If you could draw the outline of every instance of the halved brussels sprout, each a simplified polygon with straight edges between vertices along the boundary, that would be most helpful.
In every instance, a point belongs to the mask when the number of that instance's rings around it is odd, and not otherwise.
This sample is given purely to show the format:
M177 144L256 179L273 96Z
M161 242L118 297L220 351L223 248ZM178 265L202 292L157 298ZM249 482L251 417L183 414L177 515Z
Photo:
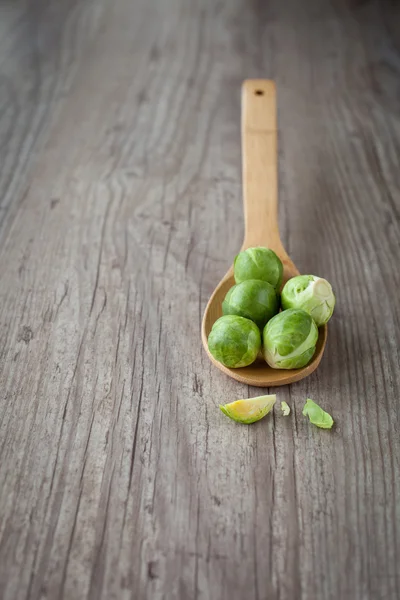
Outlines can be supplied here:
M240 283L246 280L262 280L268 282L277 290L279 290L282 282L283 270L283 266L281 261L277 255L271 249L259 247L250 248L239 253L236 257L234 263L234 275L236 283Z
M264 357L266 361L271 367L279 369L294 369L303 367L309 363L315 352L318 335L318 329L315 323L308 313L299 309L290 309L281 312L270 320L266 325L263 332L264 350Z
M276 400L276 395L266 395L253 398L239 400L220 406L221 411L227 416L233 420L240 423L249 424L253 423L261 419L272 410Z
M282 291L282 305L283 309L296 308L304 310L314 319L317 327L327 323L332 315L335 304L335 298L330 283L325 279L310 275L301 275L288 280Z
M260 331L256 324L250 320L239 316L231 315L227 315L218 319L214 324L208 338L208 347L210 352L214 358L226 366L232 368L237 368L247 366L254 362L261 347L261 338Z
M246 280L232 287L228 292L222 304L223 315L238 315L249 319L253 321L261 328L279 311L279 303L277 295L272 285L265 281L257 280Z

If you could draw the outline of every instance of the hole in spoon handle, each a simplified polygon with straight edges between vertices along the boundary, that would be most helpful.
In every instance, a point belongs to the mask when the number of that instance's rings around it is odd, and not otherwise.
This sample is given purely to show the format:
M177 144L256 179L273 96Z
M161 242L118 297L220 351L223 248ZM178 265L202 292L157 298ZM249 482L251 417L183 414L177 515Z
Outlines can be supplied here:
M274 82L267 80L246 80L242 87L242 152L245 237L243 247L248 247L261 245L269 247L279 252L282 248L278 226L278 212L277 152L276 88Z

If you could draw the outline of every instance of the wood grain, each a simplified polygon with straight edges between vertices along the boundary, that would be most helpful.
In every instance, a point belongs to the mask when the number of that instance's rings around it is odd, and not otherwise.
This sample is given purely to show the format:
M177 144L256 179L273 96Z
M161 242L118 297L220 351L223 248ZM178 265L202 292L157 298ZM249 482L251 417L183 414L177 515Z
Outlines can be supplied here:
M98 24L102 11L102 3L89 0L79 2L62 0L55 5L47 0L42 0L31 6L27 2L17 1L0 3L0 220L0 237L7 227L7 216L12 221L14 214L25 199L29 183L29 175L46 137L46 132L55 119L69 88L83 51L87 46Z
M400 129L398 45L387 26L390 6L372 2L353 4L332 0L249 2L112 0L53 3L41 1L37 12L29 2L2 3L0 24L1 201L6 213L0 238L0 515L0 597L5 600L101 599L330 600L394 600L400 596L399 357L399 168ZM278 400L287 400L293 411L289 418L276 413L250 428L231 423L217 410L218 403L256 394L256 390L229 379L211 365L200 343L200 323L206 302L241 244L243 233L240 163L240 86L243 78L275 78L278 90L280 225L283 242L300 271L325 275L335 287L338 301L323 362L310 379L279 389ZM300 413L307 396L333 414L337 425L331 432L314 429Z

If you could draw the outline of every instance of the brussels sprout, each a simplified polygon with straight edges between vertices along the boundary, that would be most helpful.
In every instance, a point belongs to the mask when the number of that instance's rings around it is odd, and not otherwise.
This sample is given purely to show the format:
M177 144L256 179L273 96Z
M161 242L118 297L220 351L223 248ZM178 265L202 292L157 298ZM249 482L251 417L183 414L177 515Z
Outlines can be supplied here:
M228 417L237 422L246 424L250 424L260 420L272 410L276 400L276 395L266 395L253 398L239 400L220 406L221 411Z
M261 337L259 328L250 320L239 316L231 315L227 315L218 319L214 324L208 338L208 347L210 352L214 358L226 366L232 368L237 368L247 366L254 362L261 346Z
M247 280L232 287L228 292L222 304L223 315L238 315L249 319L253 321L261 328L279 311L279 304L277 295L272 285L265 281L257 280Z
M318 327L328 322L333 312L335 304L335 297L330 284L327 280L311 275L301 275L288 280L282 291L282 309L297 308L304 310L311 315Z
M266 325L263 332L264 350L264 357L266 361L271 367L279 369L290 369L301 368L308 364L314 354L318 337L318 330L316 325L310 315L304 311L299 309L290 309L281 312L270 320Z
M234 263L234 275L236 283L240 283L246 280L261 280L266 281L272 285L275 289L279 290L282 282L283 270L283 266L281 261L277 255L272 250L261 247L254 247L241 252L236 257Z

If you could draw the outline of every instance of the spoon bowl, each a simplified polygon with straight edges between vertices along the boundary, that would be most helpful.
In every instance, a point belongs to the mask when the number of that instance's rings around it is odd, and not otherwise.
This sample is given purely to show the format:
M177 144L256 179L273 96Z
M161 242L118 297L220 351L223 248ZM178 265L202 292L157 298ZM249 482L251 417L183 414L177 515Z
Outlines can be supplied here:
M277 221L277 171L276 94L274 82L266 80L246 80L242 88L242 140L245 240L242 249L258 246L264 246L274 250L284 265L283 283L300 273L287 254L280 239ZM327 325L320 327L315 354L308 365L300 369L272 369L261 357L249 366L236 369L226 367L212 356L208 349L208 337L214 323L222 314L222 303L228 290L235 284L232 266L218 285L207 304L202 323L202 342L210 359L221 371L240 382L259 387L271 387L289 384L300 380L311 374L318 366L322 357L327 337Z
M252 364L246 367L236 369L228 368L214 358L209 351L207 342L209 334L215 321L222 316L222 303L228 290L235 284L233 273L233 268L231 268L219 284L212 295L207 305L204 316L202 326L202 341L205 349L210 359L221 371L240 382L253 386L260 387L271 387L289 384L300 380L311 374L318 366L322 357L327 337L327 326L325 325L319 328L319 335L316 347L316 351L311 361L307 366L300 369L273 369L260 357ZM284 282L291 277L299 274L295 268L289 276L290 271L285 269L286 279L284 276Z

